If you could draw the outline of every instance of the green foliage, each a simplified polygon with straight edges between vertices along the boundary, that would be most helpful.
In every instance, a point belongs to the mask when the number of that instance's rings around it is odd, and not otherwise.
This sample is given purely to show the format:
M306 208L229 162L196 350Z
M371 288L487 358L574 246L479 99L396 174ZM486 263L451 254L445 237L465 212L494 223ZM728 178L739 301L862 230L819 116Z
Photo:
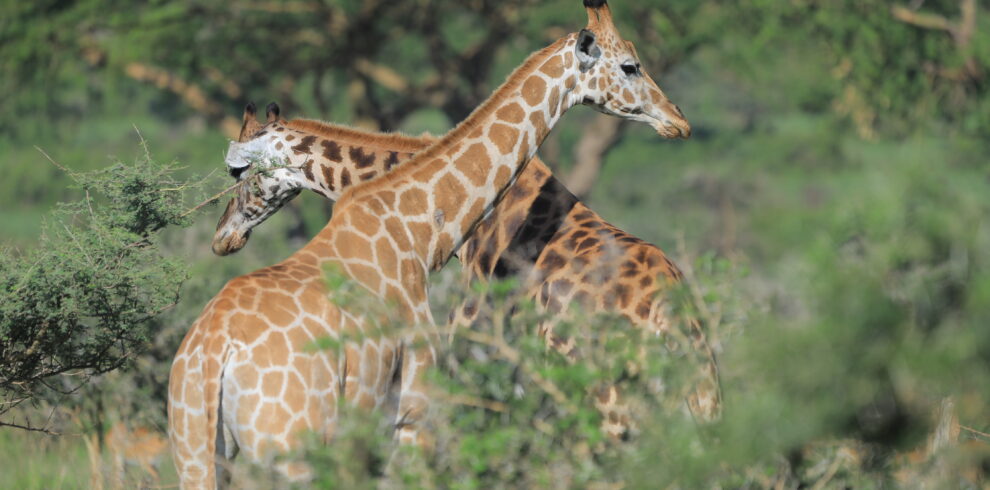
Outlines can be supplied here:
M470 330L457 333L444 358L447 362L431 376L434 386L435 412L425 426L435 442L435 449L424 453L411 448L395 447L389 439L389 420L343 407L332 445L312 444L304 454L317 474L316 483L326 488L366 488L392 484L424 488L483 488L507 486L576 487L620 481L622 462L632 454L633 447L607 441L600 431L601 415L595 407L596 394L607 383L618 383L631 406L650 407L689 425L688 417L674 408L682 405L677 386L684 367L663 349L661 340L612 317L585 318L559 326L558 333L573 338L584 358L575 363L551 350L527 327L545 319L529 306L518 306L510 316L507 304L521 304L508 294L514 287L511 281L484 288L496 301L486 318ZM654 388L662 378L667 383L662 393Z
M785 90L806 93L806 103L819 110L831 109L853 123L861 136L872 139L881 133L904 136L916 132L918 128L944 124L966 133L985 135L990 131L990 108L985 79L990 62L990 31L985 20L986 6L970 0L946 0L919 2L911 6L882 1L823 1L808 0L792 2L760 1L748 2L738 10L739 21L735 26L753 37L754 42L739 43L732 47L741 60L740 66L763 83L767 82L767 72L758 67L773 62L782 50L794 50L802 53L801 70L813 66L818 79L805 79L805 86L781 87ZM808 85L819 89L808 92Z
M636 44L645 66L690 119L696 132L690 142L660 143L649 129L629 126L607 159L589 204L616 225L660 245L688 273L691 290L677 293L683 311L704 318L720 355L726 410L721 423L699 429L637 377L624 387L646 408L637 438L617 447L597 435L597 415L587 403L595 383L621 373L622 328L600 319L619 342L598 344L595 366L570 365L532 336L532 311L503 321L505 343L520 359L505 359L491 320L476 331L489 337L456 337L436 382L455 401L438 405L436 456L396 454L386 421L344 407L341 429L331 443L306 452L324 486L495 486L519 485L574 486L624 478L628 487L870 487L913 486L978 488L986 483L988 421L990 290L987 226L988 34L986 3L976 1L976 24L966 44L958 35L897 20L890 8L898 5L960 25L962 1L891 2L611 0L622 33ZM77 195L65 190L63 173L41 164L33 145L51 148L73 169L93 169L100 155L124 152L136 122L156 148L202 172L221 166L220 118L237 115L245 100L279 100L288 115L367 123L389 129L441 132L482 99L526 54L584 23L584 11L567 1L252 2L218 6L183 1L137 5L81 0L57 3L9 3L0 7L0 147L6 161L0 183L0 240L35 246L38 224L52 203ZM104 285L113 278L174 287L187 269L189 278L177 305L147 323L128 325L123 340L148 347L128 368L103 375L61 402L95 414L86 426L98 431L115 418L146 421L163 429L168 366L185 330L227 279L282 259L299 246L289 213L278 213L253 235L251 245L230 259L210 256L211 218L189 229L166 228L117 262L101 254L106 270L92 271L61 223L82 243L130 244L141 219L116 217L116 232L88 239L89 207L75 205L49 224L38 250L0 256L2 278L62 277L81 269ZM83 465L80 446L52 444L61 457L6 458L0 470L11 486L50 486L63 467ZM911 464L900 455L924 446L935 424L930 415L945 397L953 398L962 429L957 444ZM574 109L540 152L557 170L565 169L589 113ZM167 85L128 74L132 63L158 68L204 93L205 107ZM446 275L434 279L435 318L443 319L459 287ZM144 208L149 222L168 222L161 203L124 196L115 212ZM326 221L327 209L319 198L300 196L309 235ZM60 325L83 322L58 338L71 346L93 333L96 319L57 317ZM127 315L156 311L176 299L173 288L144 298ZM674 387L680 381L678 360L662 355L649 365ZM0 440L8 455L35 455L36 440L27 435ZM29 304L47 312L73 305L9 301L9 282L0 309ZM386 86L370 67L390 67L407 85ZM31 258L55 257L60 267L33 270ZM49 280L40 285L65 297L78 291ZM563 404L536 381L535 374L559 387ZM92 192L95 212L117 202ZM514 289L508 287L485 293L504 300ZM271 479L237 480L272 488ZM84 471L64 481L84 483Z
M186 273L180 261L162 258L155 233L168 225L187 226L189 221L183 216L182 192L189 185L173 180L174 166L155 163L145 149L143 157L130 164L118 163L103 170L71 175L86 197L76 202L64 204L54 211L36 248L22 254L7 249L0 257L0 389L9 402L32 397L45 387L59 391L72 390L91 375L111 371L139 352L149 338L149 320L175 304ZM61 386L51 377L70 372L79 376Z

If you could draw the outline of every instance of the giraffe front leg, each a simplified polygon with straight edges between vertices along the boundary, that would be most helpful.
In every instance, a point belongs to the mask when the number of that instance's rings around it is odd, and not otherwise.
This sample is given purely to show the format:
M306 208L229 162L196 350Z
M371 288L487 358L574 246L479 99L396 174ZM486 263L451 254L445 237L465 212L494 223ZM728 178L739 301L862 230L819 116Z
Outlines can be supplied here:
M595 407L602 416L600 429L605 435L614 440L628 440L638 432L638 427L631 418L629 404L622 399L618 387L613 384L607 384L598 388L595 400Z
M436 352L426 335L417 335L410 344L404 346L401 362L400 387L397 418L395 423L397 440L402 444L415 445L426 450L432 449L433 438L427 425L430 405L427 371L435 365Z
M621 395L618 387L613 383L605 382L589 388L594 397L594 405L602 418L600 426L601 432L611 439L618 441L628 440L640 431L631 416L630 405ZM555 327L560 317L544 321L538 323L538 334L545 339L547 347L556 351L571 363L581 362L582 356L573 337L563 336L555 332Z

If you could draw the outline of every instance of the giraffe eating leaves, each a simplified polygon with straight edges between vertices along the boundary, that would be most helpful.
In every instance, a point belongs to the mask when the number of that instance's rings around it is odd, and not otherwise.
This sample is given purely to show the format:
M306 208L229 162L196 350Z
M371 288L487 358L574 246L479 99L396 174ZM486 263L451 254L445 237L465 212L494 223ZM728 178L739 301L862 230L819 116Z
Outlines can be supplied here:
M665 137L687 137L691 130L680 112L638 67L632 46L620 39L604 1L585 1L590 21L586 29L564 37L530 56L493 95L452 131L385 176L349 188L341 194L332 219L311 242L279 264L233 279L209 302L181 344L171 371L169 391L170 438L183 487L214 486L222 474L214 466L242 451L252 461L265 462L272 453L292 449L306 430L332 437L338 399L392 414L399 441L426 444L429 438L422 421L430 405L424 371L434 363L437 334L427 301L427 274L446 263L516 177L567 108L581 103L617 116L648 123ZM332 266L389 306L405 326L398 334L346 343L339 351L306 349L317 337L346 338L349 331L361 332L369 322L367 311L351 311L333 301L323 279L323 269ZM250 147L253 161L279 161L277 145ZM289 478L306 479L308 468L284 463L280 468ZM312 142L298 141L299 151L313 151ZM231 237L218 246L235 245L244 238ZM243 146L233 146L234 155L244 155Z

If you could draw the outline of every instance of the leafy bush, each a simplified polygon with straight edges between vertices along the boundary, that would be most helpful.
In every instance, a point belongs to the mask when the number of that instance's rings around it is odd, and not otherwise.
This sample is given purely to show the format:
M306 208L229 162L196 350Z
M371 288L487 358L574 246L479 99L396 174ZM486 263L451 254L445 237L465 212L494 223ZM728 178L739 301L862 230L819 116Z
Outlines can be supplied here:
M5 399L0 413L49 389L60 393L74 390L91 376L118 368L142 349L149 336L149 320L175 304L187 271L179 260L162 258L156 233L168 225L186 226L190 223L183 214L183 193L193 185L172 179L175 165L155 163L145 147L143 155L130 165L119 162L105 169L86 173L70 173L83 197L75 202L62 204L53 212L36 247L23 253L7 249L0 257L0 391ZM72 377L53 378L66 373Z

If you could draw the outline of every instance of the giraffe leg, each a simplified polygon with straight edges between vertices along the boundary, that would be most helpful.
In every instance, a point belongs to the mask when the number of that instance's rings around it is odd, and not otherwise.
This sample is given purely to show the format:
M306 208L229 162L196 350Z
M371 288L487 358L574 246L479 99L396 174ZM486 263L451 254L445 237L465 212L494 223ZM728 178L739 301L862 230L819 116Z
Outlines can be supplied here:
M217 434L220 422L220 405L222 365L227 353L227 343L218 337L205 342L202 348L190 353L180 351L173 363L169 384L169 430L174 460L182 488L217 488L218 482L215 466Z
M627 440L638 431L630 415L629 405L623 401L618 389L615 385L609 384L599 388L595 401L595 407L602 414L601 431L613 440Z
M202 367L195 356L185 356L180 352L173 364L170 377L168 410L169 428L173 458L180 481L181 488L212 488L215 483L208 479L208 467L212 461L205 461L200 448L207 446L204 438L207 431L201 390L195 387L202 387Z
M683 344L682 350L691 357L696 367L693 379L686 397L687 407L691 414L698 422L705 423L717 421L720 417L722 406L718 368L716 358L700 322L693 318L679 322L680 328L669 332L669 334L677 333L680 342L675 340L672 345L676 348Z
M610 384L605 384L593 390L595 397L594 405L603 418L600 427L602 433L614 440L627 440L638 430L632 420L628 403L623 401L617 386ZM548 346L562 355L571 363L578 362L580 356L573 338L557 335L554 331L555 322L551 320L539 323L538 332L545 340Z
M415 336L412 343L404 347L401 363L401 385L399 395L396 425L396 435L400 443L415 445L427 450L432 448L432 438L425 425L429 406L428 391L427 370L435 365L436 354L427 336L420 333Z
M237 454L238 448L231 432L225 423L223 407L223 395L221 386L220 402L216 430L216 443L214 468L215 474L216 488L226 488L230 486L232 477L230 465Z

